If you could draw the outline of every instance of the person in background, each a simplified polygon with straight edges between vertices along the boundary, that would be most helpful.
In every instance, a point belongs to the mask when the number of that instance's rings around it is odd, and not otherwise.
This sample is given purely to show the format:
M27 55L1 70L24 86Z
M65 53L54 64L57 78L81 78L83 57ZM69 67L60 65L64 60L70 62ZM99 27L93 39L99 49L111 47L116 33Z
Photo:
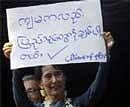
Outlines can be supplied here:
M29 100L34 103L38 103L43 101L45 98L45 94L44 90L41 90L39 85L39 81L37 79L34 74L25 75L27 74L25 74L22 79L23 80L23 84L25 88L25 91ZM4 48L3 46L3 51L8 54L5 55L4 53L5 57L9 59L10 59L10 55L12 48L12 44L10 43L5 43ZM6 46L6 50L5 48ZM29 70L28 68L27 70Z
M25 89L26 92L29 100L35 103L38 103L43 101L44 97L44 96L41 95L40 90L41 90L39 86L39 83L35 76L36 75L26 75L22 78Z

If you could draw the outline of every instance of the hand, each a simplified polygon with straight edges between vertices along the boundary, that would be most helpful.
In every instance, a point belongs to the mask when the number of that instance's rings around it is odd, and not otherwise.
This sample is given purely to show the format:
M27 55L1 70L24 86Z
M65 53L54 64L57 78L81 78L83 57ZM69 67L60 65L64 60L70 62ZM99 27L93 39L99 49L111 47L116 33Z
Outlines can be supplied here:
M12 50L12 46L14 46L9 42L8 42L4 44L3 47L3 52L6 58L10 59L10 54Z
M106 46L109 51L112 47L114 43L114 40L110 32L104 32L103 35L106 45Z

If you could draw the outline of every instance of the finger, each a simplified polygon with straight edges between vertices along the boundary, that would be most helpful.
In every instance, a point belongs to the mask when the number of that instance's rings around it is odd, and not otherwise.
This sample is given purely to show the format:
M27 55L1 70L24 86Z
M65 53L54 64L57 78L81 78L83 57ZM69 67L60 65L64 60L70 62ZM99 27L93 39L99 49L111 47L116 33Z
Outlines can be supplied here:
M111 34L110 32L106 32L105 34L104 32L104 37L108 37L112 35Z
M114 40L113 37L109 36L110 37L105 37L103 38L107 41L108 40Z
M109 32L104 33L108 36L109 35L111 35L111 33Z
M105 35L104 38L105 40L112 39L113 41L113 38L111 34L107 34L109 35Z
M3 47L12 47L12 44L10 42L6 42L8 43L5 43Z
M107 38L106 41L107 45L109 42L113 42L114 44L114 42L113 38Z
M4 52L4 54L8 54L9 53L10 55L11 51L10 49L6 49Z
M4 54L6 58L10 58L10 55L11 51L10 50L6 50L4 53Z
M114 42L115 41L111 41L107 43L107 46L109 49L113 46Z
M11 50L13 49L10 47L5 47L1 50L5 51L10 49Z

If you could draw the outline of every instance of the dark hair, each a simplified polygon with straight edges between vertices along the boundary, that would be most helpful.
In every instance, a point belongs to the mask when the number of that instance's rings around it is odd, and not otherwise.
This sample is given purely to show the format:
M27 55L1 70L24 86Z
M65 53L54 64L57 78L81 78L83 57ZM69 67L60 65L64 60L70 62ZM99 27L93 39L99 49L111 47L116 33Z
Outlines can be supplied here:
M39 66L34 68L35 75L38 81L39 80L40 81L43 73L42 68L47 67L45 66L49 66L50 65L46 65L44 66ZM63 71L64 74L64 65L52 65L55 69L59 69Z
M42 72L42 67L44 66L37 66L39 67L35 67L34 69L35 77L38 78L36 79L40 81L41 80Z

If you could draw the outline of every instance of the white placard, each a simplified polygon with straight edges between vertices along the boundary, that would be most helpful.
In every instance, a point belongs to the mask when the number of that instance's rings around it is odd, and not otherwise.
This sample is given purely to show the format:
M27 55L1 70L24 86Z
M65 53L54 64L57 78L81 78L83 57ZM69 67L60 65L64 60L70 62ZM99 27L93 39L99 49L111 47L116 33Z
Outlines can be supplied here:
M102 23L102 17L101 13L100 0L86 0L82 1L65 2L46 5L42 5L26 7L7 9L7 16L8 28L9 40L13 43L13 47L11 55L11 69L13 69L33 66L53 64L65 64L72 63L95 62L106 62L106 55L105 44L102 35L103 30Z

